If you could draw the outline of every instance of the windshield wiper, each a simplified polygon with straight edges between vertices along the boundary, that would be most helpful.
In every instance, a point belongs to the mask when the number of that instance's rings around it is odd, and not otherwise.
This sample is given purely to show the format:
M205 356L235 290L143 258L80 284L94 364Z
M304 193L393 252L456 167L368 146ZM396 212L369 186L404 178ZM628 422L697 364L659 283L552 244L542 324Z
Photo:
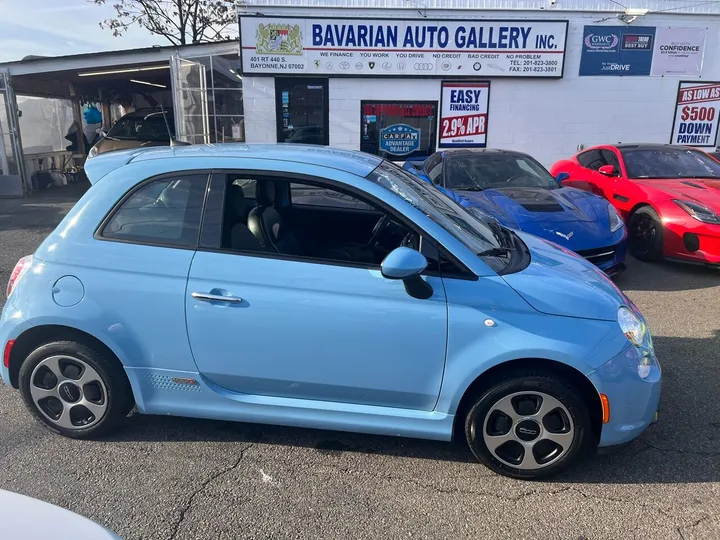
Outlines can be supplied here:
M479 192L484 190L484 188L481 188L477 186L461 186L457 187L452 187L451 189L459 191L475 191Z
M513 250L509 248L505 247L494 247L483 251L479 253L478 252L478 256L501 256L510 254Z
M676 178L683 179L697 179L720 178L716 175L712 174L707 174L709 175L686 175L679 176Z

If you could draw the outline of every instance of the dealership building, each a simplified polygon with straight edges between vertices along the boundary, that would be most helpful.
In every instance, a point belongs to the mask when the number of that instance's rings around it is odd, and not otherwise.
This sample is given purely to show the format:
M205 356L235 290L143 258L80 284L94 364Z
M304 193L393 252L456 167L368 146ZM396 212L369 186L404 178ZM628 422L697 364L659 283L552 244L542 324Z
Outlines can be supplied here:
M545 165L596 143L647 142L687 144L715 148L719 101L710 97L720 78L720 63L716 62L720 29L720 3L709 4L645 0L638 9L623 9L616 2L596 0L518 1L429 0L321 1L265 2L257 0L240 14L246 133L249 142L271 142L305 138L336 147L380 153L395 159L426 154L439 147L482 146L528 151ZM709 85L696 107L692 100L676 108L679 84L689 87ZM475 9L484 3L494 9Z
M546 166L585 147L599 143L638 142L685 144L706 149L715 149L720 108L720 65L717 61L720 34L720 3L679 0L645 0L641 2L597 0L247 0L238 9L240 40L212 45L113 52L62 58L36 58L0 65L0 137L0 196L10 176L27 188L32 166L39 160L22 146L23 121L17 122L17 100L23 96L54 98L76 104L104 100L103 124L116 119L107 109L109 92L125 78L130 91L141 83L150 84L151 100L172 107L179 138L193 143L243 141L251 143L301 142L372 152L396 161L427 155L442 147L490 147L528 152ZM75 106L74 118L80 122L80 108ZM147 96L148 87L134 95Z

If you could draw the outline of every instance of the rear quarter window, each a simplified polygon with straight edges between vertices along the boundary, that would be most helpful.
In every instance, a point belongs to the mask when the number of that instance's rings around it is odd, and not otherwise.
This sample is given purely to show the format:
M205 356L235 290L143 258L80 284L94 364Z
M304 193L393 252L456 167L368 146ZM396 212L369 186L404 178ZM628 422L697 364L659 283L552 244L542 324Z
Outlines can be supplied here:
M102 239L172 247L197 247L202 210L208 175L198 174L159 179L144 185L120 202L102 228L100 235Z

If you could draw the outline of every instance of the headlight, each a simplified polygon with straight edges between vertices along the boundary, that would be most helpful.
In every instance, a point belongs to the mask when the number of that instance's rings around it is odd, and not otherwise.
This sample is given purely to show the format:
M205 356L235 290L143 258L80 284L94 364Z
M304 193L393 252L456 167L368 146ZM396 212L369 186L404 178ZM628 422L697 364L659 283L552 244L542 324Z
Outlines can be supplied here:
M697 220L705 223L716 224L720 224L720 216L709 209L700 204L681 200L673 200L673 202L679 206L692 217Z
M618 313L618 322L622 331L628 340L635 346L640 347L644 344L647 334L647 330L645 325L633 311L624 306L619 308Z
M94 145L90 150L88 154L88 159L89 159L97 155L98 154L97 145Z
M615 232L621 228L622 228L624 224L622 219L616 210L612 205L608 205L609 220L610 224L610 228L611 232Z

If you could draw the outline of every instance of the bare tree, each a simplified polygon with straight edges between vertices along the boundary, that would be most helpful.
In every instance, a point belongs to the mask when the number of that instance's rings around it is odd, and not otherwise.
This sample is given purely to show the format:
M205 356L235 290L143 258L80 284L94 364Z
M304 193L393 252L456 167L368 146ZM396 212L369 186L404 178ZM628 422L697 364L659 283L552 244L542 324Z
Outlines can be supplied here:
M182 45L223 40L234 36L237 32L237 15L233 4L227 0L117 0L113 7L115 11L115 17L101 22L99 26L111 30L116 37L120 36L130 27L134 25L144 28L152 34L164 37L174 45ZM97 5L105 5L108 0L86 0Z

